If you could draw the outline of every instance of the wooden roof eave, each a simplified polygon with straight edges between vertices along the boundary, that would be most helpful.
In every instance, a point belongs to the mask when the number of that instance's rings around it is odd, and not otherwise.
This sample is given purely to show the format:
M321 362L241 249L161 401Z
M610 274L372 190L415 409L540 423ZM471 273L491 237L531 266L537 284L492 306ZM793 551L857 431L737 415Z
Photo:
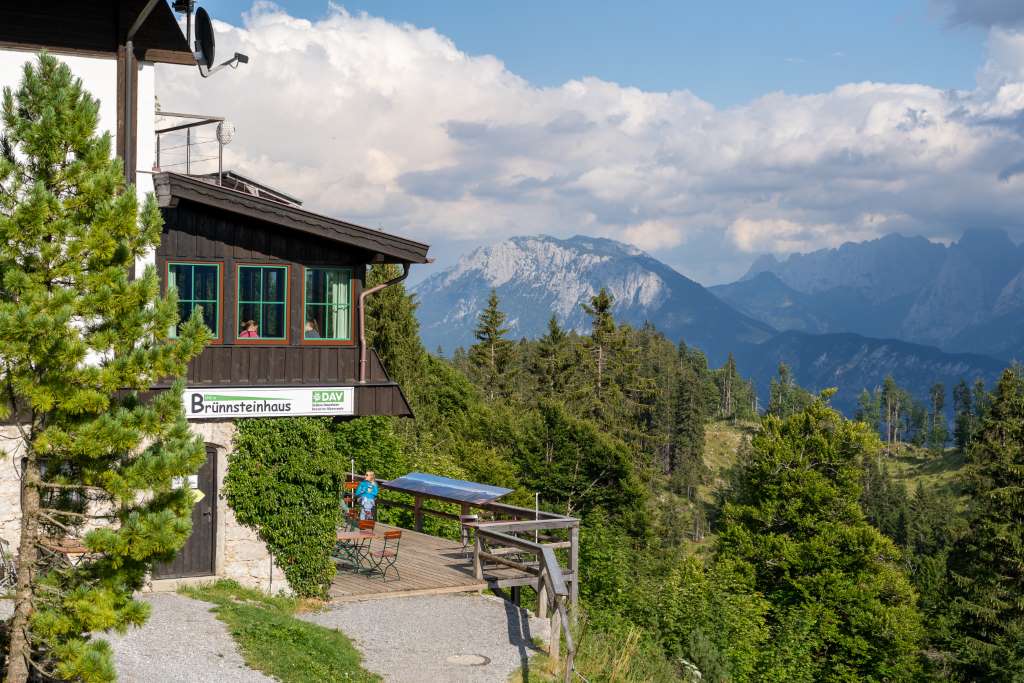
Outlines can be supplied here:
M369 263L403 263L418 264L427 263L428 245L404 238L314 213L301 208L258 197L176 173L162 172L153 175L158 204L162 207L173 207L182 199L198 204L262 221L360 249L372 255Z

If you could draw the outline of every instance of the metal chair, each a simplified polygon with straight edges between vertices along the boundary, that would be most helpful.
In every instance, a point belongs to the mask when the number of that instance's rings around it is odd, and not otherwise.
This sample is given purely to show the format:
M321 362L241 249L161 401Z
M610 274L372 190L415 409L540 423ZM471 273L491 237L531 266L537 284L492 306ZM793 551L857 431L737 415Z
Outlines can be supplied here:
M368 558L371 573L378 572L382 574L382 579L386 582L388 572L393 569L398 579L401 580L400 574L397 565L398 554L402 532L398 530L384 532L384 546L378 551L370 552Z

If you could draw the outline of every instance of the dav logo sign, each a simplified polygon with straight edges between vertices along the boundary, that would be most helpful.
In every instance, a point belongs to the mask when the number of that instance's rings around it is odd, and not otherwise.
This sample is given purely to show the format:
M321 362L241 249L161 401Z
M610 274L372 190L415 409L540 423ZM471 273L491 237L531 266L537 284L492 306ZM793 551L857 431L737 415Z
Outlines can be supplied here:
M183 406L188 419L205 419L247 417L272 417L326 415L354 415L354 387L286 388L225 388L187 389L183 395Z

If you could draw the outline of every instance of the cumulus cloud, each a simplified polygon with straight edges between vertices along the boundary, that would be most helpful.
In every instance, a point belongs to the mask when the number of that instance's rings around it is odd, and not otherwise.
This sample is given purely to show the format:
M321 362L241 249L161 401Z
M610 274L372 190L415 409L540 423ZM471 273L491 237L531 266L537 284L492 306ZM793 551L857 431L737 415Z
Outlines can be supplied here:
M543 232L559 236L582 233L615 237L651 251L700 281L719 281L740 275L753 252L805 250L898 231L945 239L969 227L1003 227L1024 239L1024 37L1006 29L993 29L975 90L955 93L921 84L852 83L815 95L768 94L742 106L718 109L689 91L649 92L588 77L541 89L518 77L492 56L470 56L438 32L350 13L336 6L316 22L295 18L273 5L259 3L240 26L217 23L218 51L249 53L251 63L204 80L185 67L160 66L158 90L164 108L227 115L237 125L236 141L226 149L226 164L306 199L313 209L443 245Z

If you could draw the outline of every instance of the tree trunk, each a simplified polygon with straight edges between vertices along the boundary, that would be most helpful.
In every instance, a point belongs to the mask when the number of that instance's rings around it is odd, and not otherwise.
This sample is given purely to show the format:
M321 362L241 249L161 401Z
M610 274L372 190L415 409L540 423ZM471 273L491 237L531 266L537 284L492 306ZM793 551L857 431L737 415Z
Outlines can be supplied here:
M6 683L25 683L29 677L31 646L28 636L29 621L32 615L34 594L33 577L38 554L40 497L39 492L41 479L37 458L30 447L21 484L22 510L21 530L17 561L17 578L14 613L11 625L7 678Z

